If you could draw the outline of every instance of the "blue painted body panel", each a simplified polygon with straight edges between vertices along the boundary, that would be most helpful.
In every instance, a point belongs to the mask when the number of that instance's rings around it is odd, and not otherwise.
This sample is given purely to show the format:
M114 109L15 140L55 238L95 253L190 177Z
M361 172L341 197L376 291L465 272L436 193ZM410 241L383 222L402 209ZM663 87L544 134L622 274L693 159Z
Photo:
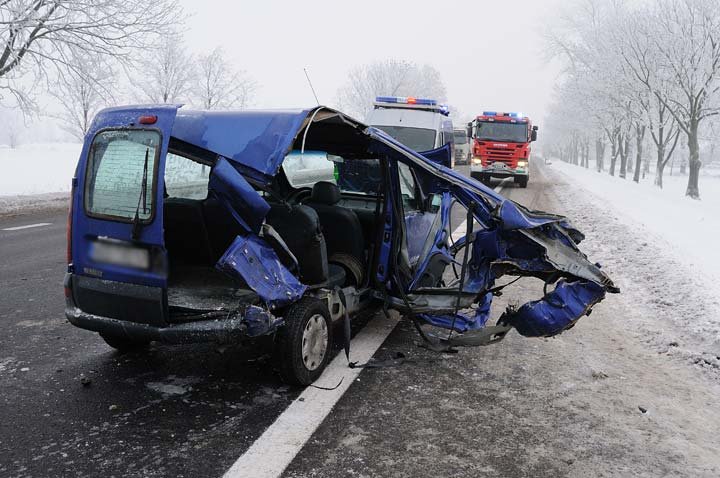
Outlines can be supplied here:
M269 204L260 196L236 169L231 166L227 159L221 157L214 166L209 181L208 188L224 205L238 223L247 231L257 234L270 208Z
M602 300L605 296L605 290L600 286L590 281L581 281L569 282L562 280L557 283L555 289L539 300L526 303L507 319L521 335L529 337L544 337L556 335L570 327L580 318L587 313L594 304Z
M172 136L180 140L225 157L240 170L251 170L270 178L276 174L287 153L291 150L293 142L312 110L220 111L202 111L180 110L175 121L172 131Z
M271 310L293 302L299 300L307 289L280 261L274 250L259 237L249 233L246 237L238 236L217 263L216 268L221 271L245 281L251 289L257 293L266 303Z

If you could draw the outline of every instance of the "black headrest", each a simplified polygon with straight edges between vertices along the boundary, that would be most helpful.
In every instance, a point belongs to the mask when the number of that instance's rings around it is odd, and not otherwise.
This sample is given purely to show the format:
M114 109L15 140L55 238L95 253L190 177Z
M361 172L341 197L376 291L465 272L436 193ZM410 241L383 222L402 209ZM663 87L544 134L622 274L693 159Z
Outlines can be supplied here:
M311 198L312 202L320 203L329 205L333 205L340 201L341 195L339 188L333 183L325 181L321 181L314 184L312 191Z

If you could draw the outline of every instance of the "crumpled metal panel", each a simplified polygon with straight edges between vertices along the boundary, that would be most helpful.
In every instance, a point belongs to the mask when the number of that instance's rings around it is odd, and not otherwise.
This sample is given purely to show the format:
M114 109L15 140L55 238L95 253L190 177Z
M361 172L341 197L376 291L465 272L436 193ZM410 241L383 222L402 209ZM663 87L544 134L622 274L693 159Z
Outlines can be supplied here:
M466 311L461 311L456 314L445 314L441 315L429 314L420 314L419 317L429 324L435 326L447 329L451 329L457 332L462 333L483 328L489 319L493 296L491 292L482 297L482 302L478 303L477 308Z
M269 334L274 332L284 323L283 319L274 316L266 310L257 306L248 306L243 312L242 316L244 324L247 328L247 336L251 338Z
M267 304L270 309L274 309L295 301L302 297L307 288L282 264L273 249L260 238L252 234L245 236L238 236L215 265L217 269L242 280Z
M450 169L452 158L452 149L450 143L447 143L442 146L438 148L432 150L421 152L420 154L431 161L435 162Z
M249 232L258 233L270 208L269 204L261 197L243 177L225 158L220 158L213 168L209 181L208 188L223 204L241 226Z
M542 299L524 304L516 312L505 315L504 320L513 325L521 335L529 337L546 337L556 335L570 327L580 318L588 313L593 305L605 298L605 290L596 283L589 281L581 281L569 282L562 280L557 283L554 290L545 295Z
M267 176L275 175L308 116L315 109L296 110L197 111L181 109L177 113L171 135L180 140L225 157L236 166L249 168Z

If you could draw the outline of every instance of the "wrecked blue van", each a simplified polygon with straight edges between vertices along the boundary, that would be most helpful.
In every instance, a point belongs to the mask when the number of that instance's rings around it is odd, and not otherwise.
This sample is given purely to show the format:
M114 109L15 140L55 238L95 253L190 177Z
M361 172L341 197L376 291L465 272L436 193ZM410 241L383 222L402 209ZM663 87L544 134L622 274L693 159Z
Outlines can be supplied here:
M554 336L571 326L609 292L618 291L609 278L577 249L583 236L562 217L526 209L433 160L433 152L418 154L379 131L325 106L305 110L224 112L187 110L176 105L116 107L101 111L91 124L74 177L68 228L68 271L65 279L66 317L75 326L99 333L110 346L120 350L140 348L152 341L171 343L215 342L236 343L265 337L272 345L283 380L306 385L318 378L329 359L335 322L344 323L348 336L351 317L371 307L393 308L414 322L427 347L438 350L498 342L512 327L525 336ZM495 324L489 324L490 303L501 287L496 282L502 275L535 277L546 283L545 297L503 313ZM465 226L453 241L451 215L464 217Z

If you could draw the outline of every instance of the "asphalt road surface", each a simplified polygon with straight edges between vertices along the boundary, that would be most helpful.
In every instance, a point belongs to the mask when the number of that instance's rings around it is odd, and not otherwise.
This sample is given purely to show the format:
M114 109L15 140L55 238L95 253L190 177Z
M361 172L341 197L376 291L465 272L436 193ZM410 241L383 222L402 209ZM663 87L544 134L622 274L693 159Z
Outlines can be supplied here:
M375 355L382 360L402 351L409 361L394 368L364 369L283 473L285 477L606 476L720 476L719 389L717 384L649 349L625 330L628 306L621 295L611 297L572 330L554 339L525 339L512 332L504 342L490 347L462 350L456 355L438 355L417 347L416 333L402 321ZM119 476L222 476L303 391L282 385L262 350L209 346L152 346L147 353L119 355L96 335L70 326L64 319L62 281L65 268L65 211L57 211L0 219L0 476ZM535 165L527 190L508 185L501 192L529 207L563 213L563 206L554 200L556 188L572 189L547 171ZM522 279L493 305L498 312L509 302L520 302L541 296L541 284ZM587 241L612 241L599 233Z

